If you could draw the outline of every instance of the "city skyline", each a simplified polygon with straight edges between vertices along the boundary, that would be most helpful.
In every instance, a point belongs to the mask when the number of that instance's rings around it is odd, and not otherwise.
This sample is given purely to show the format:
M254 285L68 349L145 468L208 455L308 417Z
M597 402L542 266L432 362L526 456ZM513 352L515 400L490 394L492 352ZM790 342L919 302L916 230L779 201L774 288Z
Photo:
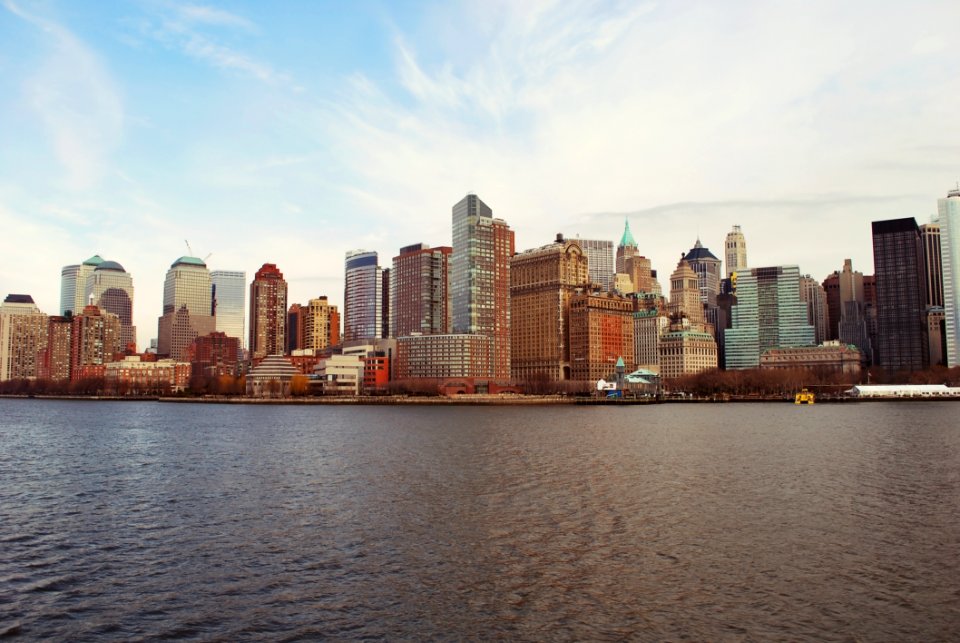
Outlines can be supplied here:
M688 8L625 4L386 6L374 3L338 10L332 5L291 3L283 15L252 3L217 6L183 4L35 5L8 0L0 4L0 36L16 56L0 53L0 120L5 142L0 159L0 221L8 232L9 264L0 270L0 285L8 292L28 292L46 313L58 309L60 269L94 253L118 261L134 277L139 347L151 340L162 297L161 275L189 241L212 269L255 271L264 261L282 265L290 280L290 300L303 302L325 294L342 309L342 255L359 246L389 258L407 244L450 245L449 206L473 190L515 229L517 250L542 246L561 232L568 238L619 240L625 215L629 217L640 251L663 276L698 237L718 258L731 225L743 226L753 266L793 264L820 281L851 257L855 266L872 266L870 221L907 217L926 223L958 176L960 128L952 112L960 90L945 81L960 60L948 28L960 15L954 3L925 3L922 8L813 4L797 7ZM457 34L468 23L476 35L467 46Z

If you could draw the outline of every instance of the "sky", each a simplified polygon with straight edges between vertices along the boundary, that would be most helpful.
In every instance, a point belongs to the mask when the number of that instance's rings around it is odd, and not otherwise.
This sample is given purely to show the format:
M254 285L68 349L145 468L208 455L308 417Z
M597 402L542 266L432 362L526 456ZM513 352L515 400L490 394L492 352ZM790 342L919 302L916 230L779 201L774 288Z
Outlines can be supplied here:
M561 0L224 2L0 0L0 293L30 293L44 313L58 313L61 268L97 254L122 264L135 280L134 316L141 350L156 334L166 270L182 254L203 257L211 269L246 270L249 280L264 262L276 263L289 283L289 303L324 295L342 304L344 252L357 248L378 251L385 267L402 245L450 245L451 206L474 191L515 231L517 251L550 243L557 234L619 241L625 220L664 284L680 256L699 239L721 259L725 235L735 223L743 227L751 266L791 264L821 280L851 257L855 269L872 274L870 221L910 216L925 224L960 177L960 2L630 2Z

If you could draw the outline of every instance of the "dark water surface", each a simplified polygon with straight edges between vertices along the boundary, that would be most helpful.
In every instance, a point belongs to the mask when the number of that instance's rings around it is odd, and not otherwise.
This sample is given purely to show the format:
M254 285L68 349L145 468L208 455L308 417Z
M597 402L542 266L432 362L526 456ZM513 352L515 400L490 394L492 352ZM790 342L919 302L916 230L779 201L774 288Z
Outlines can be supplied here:
M795 407L789 404L667 405L648 407L272 407L0 400L0 634L26 639L435 639L834 640L899 641L957 640L960 632L960 403L881 403Z

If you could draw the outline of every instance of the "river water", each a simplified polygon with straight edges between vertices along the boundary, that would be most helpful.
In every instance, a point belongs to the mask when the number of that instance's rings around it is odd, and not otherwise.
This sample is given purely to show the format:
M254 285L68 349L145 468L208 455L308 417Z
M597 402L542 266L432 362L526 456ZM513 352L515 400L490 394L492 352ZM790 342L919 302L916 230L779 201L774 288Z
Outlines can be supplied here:
M0 634L27 640L255 639L766 640L909 641L956 640L960 628L960 405L949 402L822 405L752 404L597 407L408 407L256 406L0 400Z

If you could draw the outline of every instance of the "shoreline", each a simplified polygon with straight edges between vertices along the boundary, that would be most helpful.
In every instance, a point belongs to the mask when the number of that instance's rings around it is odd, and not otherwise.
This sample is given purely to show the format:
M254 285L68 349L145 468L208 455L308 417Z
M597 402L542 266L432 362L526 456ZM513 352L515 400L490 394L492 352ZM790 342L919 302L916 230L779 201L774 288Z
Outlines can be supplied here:
M405 405L426 406L560 406L564 405L587 406L630 406L660 404L702 404L775 403L794 404L793 398L783 397L674 398L601 398L549 395L462 395L454 397L385 396L347 396L283 398L256 398L237 396L212 397L100 396L0 394L0 399L23 399L102 402L149 402L195 404L274 405L312 406L317 405L359 406L376 405L401 406ZM872 397L868 398L825 398L816 400L816 404L856 403L865 402L907 402L960 401L960 397Z

